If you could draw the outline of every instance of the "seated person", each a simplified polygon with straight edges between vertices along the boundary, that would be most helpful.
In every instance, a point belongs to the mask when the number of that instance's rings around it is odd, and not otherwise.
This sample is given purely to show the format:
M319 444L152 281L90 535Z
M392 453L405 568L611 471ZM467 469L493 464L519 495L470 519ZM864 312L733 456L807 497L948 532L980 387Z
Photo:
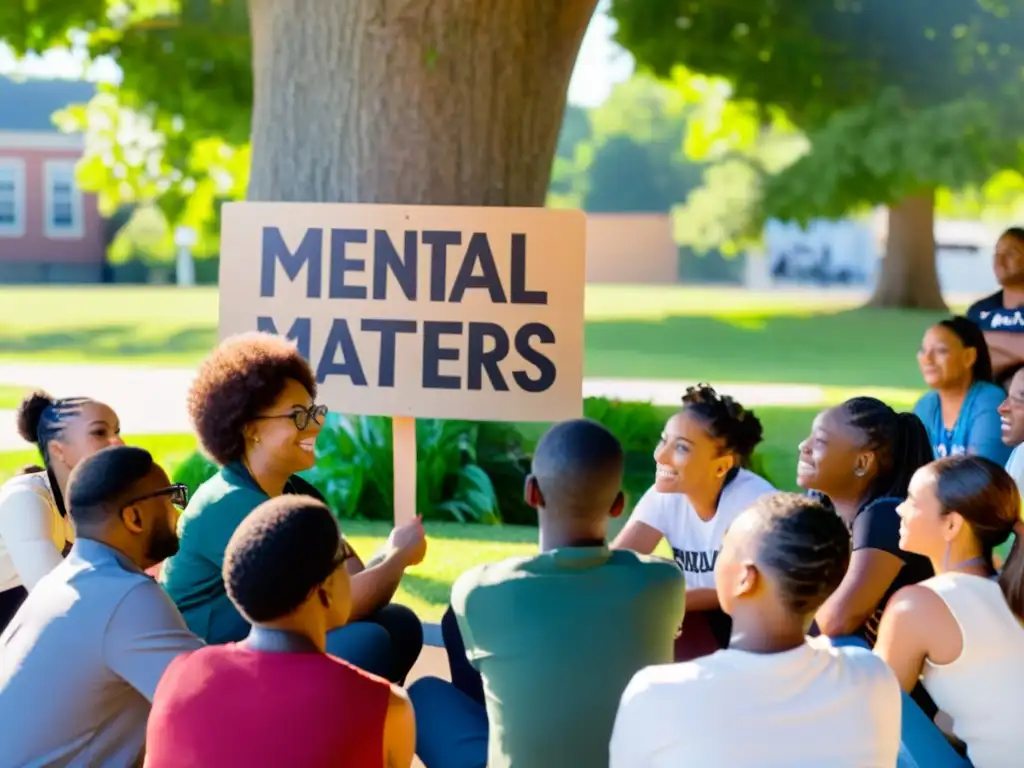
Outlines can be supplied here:
M539 513L540 554L478 566L459 577L452 590L452 603L469 661L483 676L486 709L454 687L436 678L423 678L409 687L417 718L417 754L427 768L501 768L514 765L532 768L601 767L607 764L607 746L619 697L630 677L645 665L671 661L674 634L683 615L685 580L675 563L606 546L608 518L622 513L624 454L618 440L599 423L575 419L552 427L537 444L525 498Z
M19 435L28 442L37 445L43 467L26 467L0 487L0 632L6 626L28 593L43 576L59 564L70 549L75 535L64 500L69 474L79 461L104 447L121 444L119 418L109 406L84 397L55 399L40 390L25 396L17 409L17 424Z
M997 578L992 561L992 548L1004 542L1015 528L1020 528L1020 495L1014 482L1000 466L983 458L960 456L940 460L919 470L913 478L907 500L900 506L902 548L929 558L937 575L897 592L883 615L875 652L892 667L906 692L921 683L939 709L952 718L952 736L966 744L967 756L976 768L1009 768L1021 765L1024 748L1024 734L1019 725L1019 713L1024 704L1024 560L1019 538Z
M745 468L762 436L762 426L757 417L730 397L719 395L712 387L701 385L688 388L681 409L669 419L654 454L657 465L655 481L633 511L627 524L611 545L615 548L650 554L665 537L673 551L675 560L686 575L686 615L675 659L684 660L724 647L730 634L728 617L719 610L714 580L714 566L725 531L734 519L757 498L775 490L769 482ZM702 624L710 630L710 643L704 642L702 636L708 634Z
M930 389L916 404L914 410L926 428L936 458L964 453L983 456L1002 465L1007 461L1010 451L1001 438L998 408L1006 396L1005 390L993 383L991 362L983 334L975 324L963 317L954 317L940 322L926 331L917 357L924 381Z
M210 643L238 642L248 636L249 626L227 596L222 578L223 556L228 541L240 522L266 499L294 492L323 499L319 492L295 473L314 467L316 441L328 409L315 403L316 385L314 374L293 344L281 337L259 332L235 336L219 345L201 365L189 393L189 412L195 431L206 451L222 467L218 473L200 486L180 522L181 551L161 567L160 579L193 631ZM403 680L422 649L423 631L417 615L403 606L389 604L407 567L419 563L425 555L426 541L420 520L394 529L383 552L364 566L357 555L345 563L352 580L352 623L332 633L327 644L331 653L398 683Z
M972 304L965 315L983 331L990 352L995 381L1002 386L1006 384L1009 372L1024 363L1024 229L1014 227L1005 231L996 244L993 261L994 274L1002 289Z
M175 520L188 495L184 486L174 486L147 451L132 447L107 447L80 462L70 475L66 498L78 537L68 557L38 582L0 638L0 762L10 766L131 766L141 759L150 704L158 682L168 665L178 654L202 647L165 592L143 571L176 551Z
M415 743L413 711L405 691L326 653L327 632L345 624L351 609L351 579L343 564L353 555L329 509L315 498L286 494L264 502L241 523L232 536L225 554L224 577L228 596L253 626L248 638L240 643L206 647L175 659L158 687L148 727L146 767L151 768L226 768L248 766L279 766L369 768L411 765Z
M914 413L898 413L881 401L868 397L857 397L821 412L814 421L810 435L800 445L796 479L799 487L825 495L853 534L853 552L850 566L841 584L819 608L812 631L834 637L857 635L873 646L881 614L890 596L899 588L934 575L927 558L900 550L898 504L905 498L912 473L933 459L927 432Z
M900 746L900 689L891 671L867 649L853 647L835 648L824 638L805 637L815 612L842 581L851 553L850 537L843 521L816 499L780 492L760 499L730 526L716 566L716 586L723 609L733 618L729 648L691 662L650 667L637 673L623 694L610 745L610 768L674 768L684 766L743 768L855 768L895 766Z
M1010 380L1005 400L1000 404L998 411L1000 418L1001 438L1006 446L1013 449L1005 465L1007 471L1015 481L1019 489L1024 487L1024 448L1021 447L1024 442L1024 366L1020 366L1014 373Z

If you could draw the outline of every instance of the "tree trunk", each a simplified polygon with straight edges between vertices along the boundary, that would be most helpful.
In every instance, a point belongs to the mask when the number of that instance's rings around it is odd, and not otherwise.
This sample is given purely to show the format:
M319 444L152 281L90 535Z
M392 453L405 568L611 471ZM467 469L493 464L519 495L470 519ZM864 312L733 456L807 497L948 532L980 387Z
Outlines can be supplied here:
M251 200L514 206L543 206L575 58L598 0L249 0L254 69L253 156L248 196Z
M934 229L934 191L906 198L888 209L888 234L886 240L886 249L874 292L868 306L932 309L947 309L941 292L936 265Z

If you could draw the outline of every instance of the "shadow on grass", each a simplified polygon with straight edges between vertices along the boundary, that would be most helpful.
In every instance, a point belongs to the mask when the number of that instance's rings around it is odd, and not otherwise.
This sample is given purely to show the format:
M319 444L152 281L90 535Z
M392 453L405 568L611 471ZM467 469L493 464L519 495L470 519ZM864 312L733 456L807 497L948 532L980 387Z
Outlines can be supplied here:
M4 330L0 330L0 354L32 354L73 360L109 358L201 357L217 343L217 328L206 325L185 326L164 333L150 332L148 328L127 324L75 328L66 330L24 331L15 336Z
M768 315L754 313L732 317L675 316L655 321L591 321L586 328L586 375L593 377L616 377L772 383L807 383L838 386L921 387L915 356L922 334L942 314L918 311L858 309L828 314L807 314Z

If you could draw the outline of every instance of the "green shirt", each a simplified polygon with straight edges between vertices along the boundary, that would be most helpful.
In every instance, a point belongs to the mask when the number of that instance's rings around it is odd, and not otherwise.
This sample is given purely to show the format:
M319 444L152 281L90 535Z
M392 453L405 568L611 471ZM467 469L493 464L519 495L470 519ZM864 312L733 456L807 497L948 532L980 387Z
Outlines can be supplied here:
M620 697L635 672L649 665L672 662L675 634L684 613L685 586L683 573L673 562L602 547L559 548L530 558L517 558L476 567L462 575L453 586L452 604L471 663L479 670L483 679L489 725L489 768L601 768L608 765L609 742Z
M241 464L229 464L200 486L179 519L178 528L180 551L162 565L160 581L182 614L190 630L210 644L242 641L248 634L250 627L227 596L222 575L223 562L228 542L238 526L254 509L269 498ZM322 498L314 488L300 478L293 476L285 490Z

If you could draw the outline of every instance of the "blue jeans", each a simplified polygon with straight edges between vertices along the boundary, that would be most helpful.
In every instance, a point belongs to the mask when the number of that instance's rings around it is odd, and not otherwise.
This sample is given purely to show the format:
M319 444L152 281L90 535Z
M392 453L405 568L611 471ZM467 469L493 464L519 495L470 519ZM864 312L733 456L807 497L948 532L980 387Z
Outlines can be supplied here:
M449 683L438 678L426 677L418 680L409 687L408 694L414 707L416 727L416 753L426 768L486 768L488 748L488 722L485 708Z
M366 671L401 685L418 658L423 646L423 627L415 613L407 607L396 604L388 604L363 620L331 631L327 639L327 652L345 660Z

